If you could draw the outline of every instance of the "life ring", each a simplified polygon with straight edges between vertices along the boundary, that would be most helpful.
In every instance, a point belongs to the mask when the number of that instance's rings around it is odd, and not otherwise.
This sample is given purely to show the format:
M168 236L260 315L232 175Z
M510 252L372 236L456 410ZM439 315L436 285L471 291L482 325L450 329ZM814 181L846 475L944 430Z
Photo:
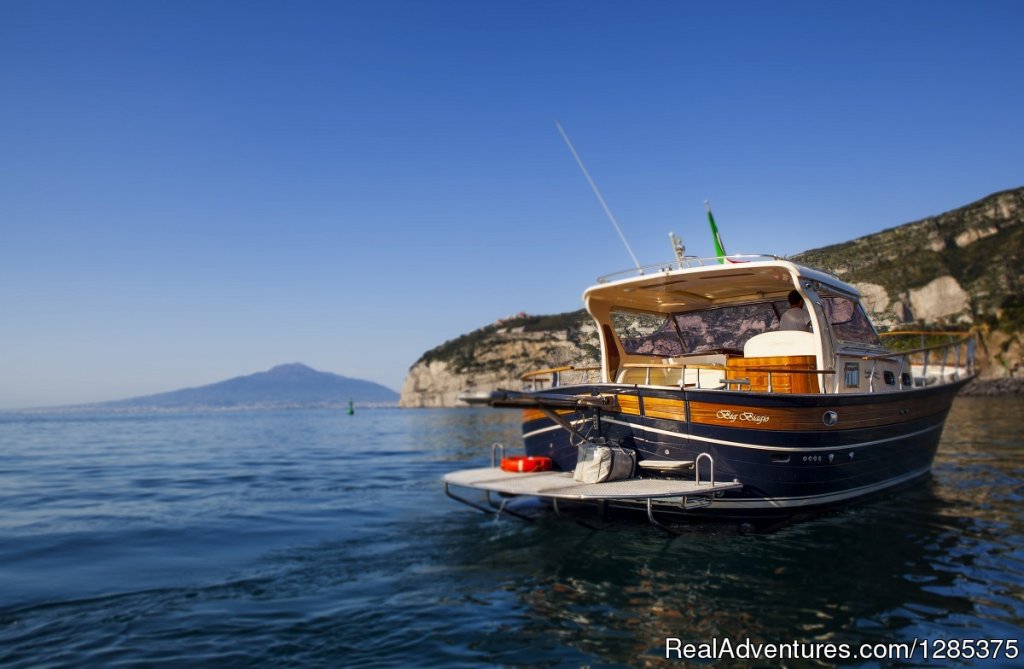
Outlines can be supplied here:
M500 467L503 471L524 473L546 471L551 470L553 465L551 458L542 456L511 456L502 459Z

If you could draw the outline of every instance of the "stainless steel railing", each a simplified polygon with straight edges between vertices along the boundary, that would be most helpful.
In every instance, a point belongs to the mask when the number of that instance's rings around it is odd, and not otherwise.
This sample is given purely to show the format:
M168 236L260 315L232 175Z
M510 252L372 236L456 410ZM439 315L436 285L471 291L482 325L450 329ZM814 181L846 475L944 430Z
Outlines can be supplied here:
M679 269L689 269L699 267L714 266L722 263L719 257L710 257L704 258L696 256L685 256L685 257L667 262L657 263L614 272L598 277L597 283L606 283L611 281L636 275L643 275L660 272L666 272ZM736 262L746 262L784 260L784 258L769 254L730 254L725 257Z

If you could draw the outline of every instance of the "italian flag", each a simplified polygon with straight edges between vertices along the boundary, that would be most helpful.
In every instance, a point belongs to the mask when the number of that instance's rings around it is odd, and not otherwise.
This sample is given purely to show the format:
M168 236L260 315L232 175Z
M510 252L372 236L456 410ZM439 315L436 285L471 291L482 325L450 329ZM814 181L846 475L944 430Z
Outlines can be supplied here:
M720 264L724 264L726 261L726 253L718 230L710 208L709 204L706 200L705 203L706 209L715 248L716 256Z

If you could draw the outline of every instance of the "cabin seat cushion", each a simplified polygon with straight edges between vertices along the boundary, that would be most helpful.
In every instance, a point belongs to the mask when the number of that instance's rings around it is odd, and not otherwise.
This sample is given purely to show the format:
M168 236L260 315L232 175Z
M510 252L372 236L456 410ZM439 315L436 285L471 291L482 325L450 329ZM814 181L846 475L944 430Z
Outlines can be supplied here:
M798 331L770 331L755 336L749 339L744 346L744 357L769 357L793 355L816 355L817 351L816 335L810 332Z

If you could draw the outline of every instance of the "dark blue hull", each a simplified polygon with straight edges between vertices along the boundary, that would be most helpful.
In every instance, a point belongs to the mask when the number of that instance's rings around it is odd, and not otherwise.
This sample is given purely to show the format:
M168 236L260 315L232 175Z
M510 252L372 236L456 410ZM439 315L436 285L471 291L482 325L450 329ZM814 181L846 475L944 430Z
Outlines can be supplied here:
M792 516L861 501L922 479L929 473L949 408L963 382L886 394L842 395L785 395L765 393L653 389L634 386L576 386L547 391L573 395L614 394L619 400L618 410L590 409L563 414L583 435L605 437L637 451L638 459L695 461L702 452L714 458L714 479L741 481L742 489L724 492L711 506L692 513L699 515L738 518ZM524 411L524 438L527 454L550 456L563 471L574 468L577 452L568 432L538 411ZM676 504L658 503L659 511L688 513ZM711 473L702 465L701 476L705 479Z

